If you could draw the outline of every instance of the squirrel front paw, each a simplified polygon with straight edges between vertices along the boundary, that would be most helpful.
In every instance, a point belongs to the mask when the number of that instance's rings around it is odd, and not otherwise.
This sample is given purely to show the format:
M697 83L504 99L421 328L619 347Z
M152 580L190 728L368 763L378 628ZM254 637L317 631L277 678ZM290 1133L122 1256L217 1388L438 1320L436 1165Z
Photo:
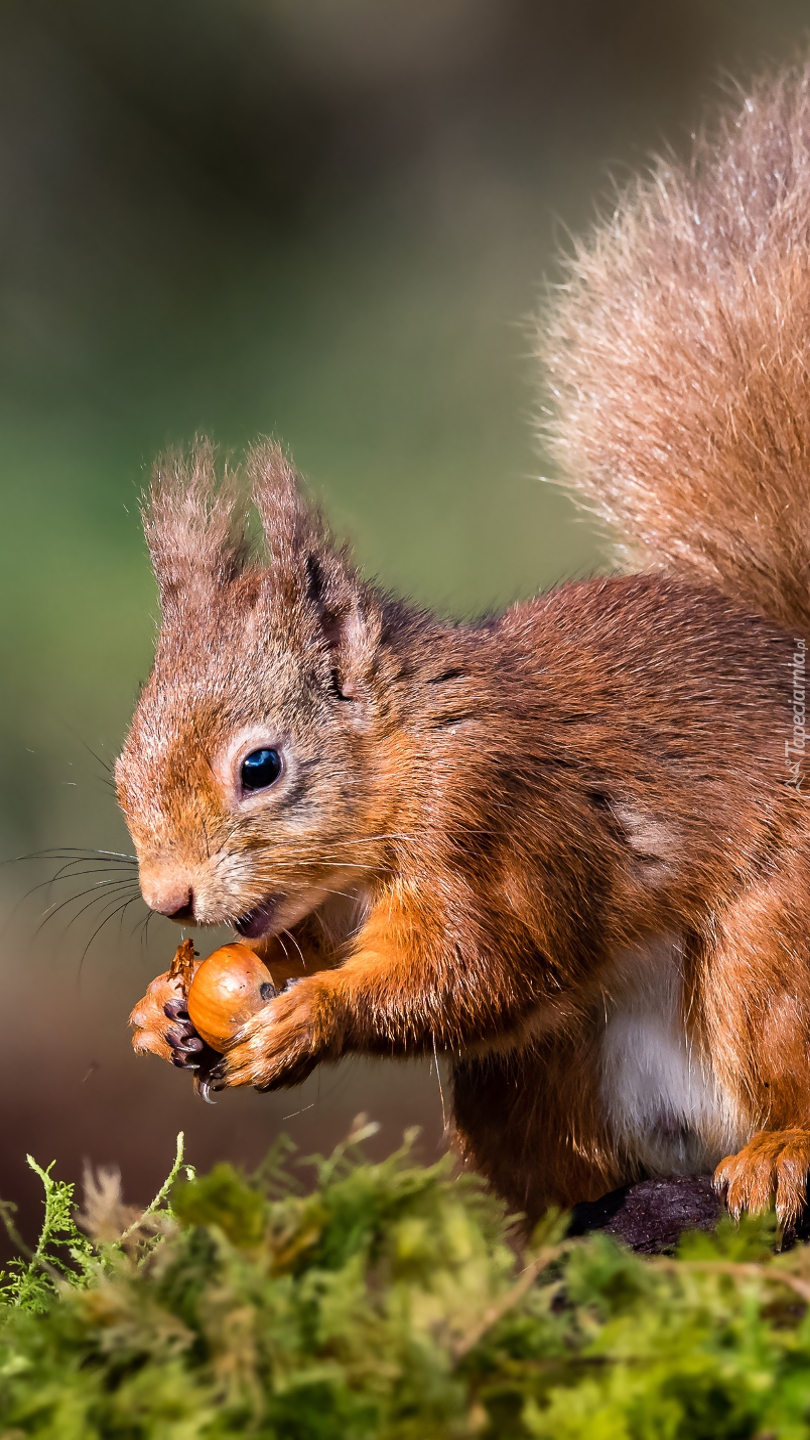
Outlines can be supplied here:
M190 1019L180 979L166 972L151 982L144 997L130 1014L129 1023L134 1029L132 1044L136 1053L151 1053L170 1061L179 1068L207 1072L219 1056L198 1035Z
M737 1154L724 1159L714 1173L714 1187L724 1193L728 1210L737 1219L744 1209L756 1213L767 1210L774 1196L777 1216L782 1227L790 1227L796 1223L805 1205L808 1173L810 1169L810 1129L794 1128L774 1132L761 1131Z
M301 1082L328 1053L330 1025L326 989L318 975L298 982L254 1014L239 1032L235 1042L213 1067L209 1076L210 1088L216 1090L249 1084L263 1091L292 1086Z

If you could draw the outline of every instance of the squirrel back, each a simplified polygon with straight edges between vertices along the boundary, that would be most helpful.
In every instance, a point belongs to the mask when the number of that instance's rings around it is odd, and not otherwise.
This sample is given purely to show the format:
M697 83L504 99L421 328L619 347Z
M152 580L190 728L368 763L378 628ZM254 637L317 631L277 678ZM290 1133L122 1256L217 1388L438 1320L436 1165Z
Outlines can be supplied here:
M709 131L697 136L689 163L660 158L647 177L636 181L586 241L577 243L539 329L539 348L551 397L544 426L563 481L620 537L619 552L627 563L656 567L713 586L799 635L810 633L810 63L757 85Z

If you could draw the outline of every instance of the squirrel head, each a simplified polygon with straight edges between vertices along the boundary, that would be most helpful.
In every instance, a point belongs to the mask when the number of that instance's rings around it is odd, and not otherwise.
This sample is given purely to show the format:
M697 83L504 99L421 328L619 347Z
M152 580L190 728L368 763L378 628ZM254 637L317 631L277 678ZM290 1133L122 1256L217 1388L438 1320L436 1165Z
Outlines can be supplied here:
M355 895L374 867L372 839L381 831L379 798L387 733L382 635L385 600L361 579L344 550L335 545L318 511L303 499L294 472L278 445L268 443L251 452L243 474L227 472L218 480L213 448L202 442L187 458L172 454L158 464L144 510L145 531L160 594L162 620L154 664L116 768L117 793L138 854L142 893L151 908L189 924L233 924L248 940L280 932L301 919L332 893ZM246 477L264 535L266 553L257 557L247 535Z

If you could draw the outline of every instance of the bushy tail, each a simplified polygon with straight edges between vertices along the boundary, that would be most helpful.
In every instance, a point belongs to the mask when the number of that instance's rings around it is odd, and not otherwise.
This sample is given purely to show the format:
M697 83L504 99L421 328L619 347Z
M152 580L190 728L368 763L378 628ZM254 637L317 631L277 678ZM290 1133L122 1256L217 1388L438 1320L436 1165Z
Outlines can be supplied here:
M761 84L696 142L690 165L660 160L648 178L640 180L568 262L568 273L540 327L540 350L551 394L547 429L564 481L621 536L625 558L704 580L800 634L810 634L810 67L809 63Z

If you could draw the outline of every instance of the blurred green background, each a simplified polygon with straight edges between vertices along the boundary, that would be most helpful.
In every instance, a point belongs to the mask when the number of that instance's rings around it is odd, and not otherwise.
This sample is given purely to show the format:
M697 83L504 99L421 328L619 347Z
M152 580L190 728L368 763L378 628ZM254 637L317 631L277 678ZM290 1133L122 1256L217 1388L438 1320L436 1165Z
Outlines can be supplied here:
M114 757L151 652L156 601L136 517L138 493L156 450L204 431L237 452L260 432L280 435L367 567L392 586L459 615L501 604L599 564L594 537L552 485L531 437L535 390L526 325L566 234L589 224L599 198L667 141L681 151L723 73L741 76L803 49L810 6L785 0L566 0L121 0L6 0L0 7L0 460L2 479L0 650L5 697L0 722L0 832L4 859L62 845L129 849L104 770ZM5 864L0 962L0 1078L3 1118L0 1194L30 1200L24 1151L75 1175L82 1155L122 1164L132 1198L145 1198L167 1168L175 1130L184 1123L199 1164L221 1155L252 1164L281 1127L309 1148L332 1143L362 1107L384 1121L380 1145L393 1144L405 1123L422 1122L427 1152L441 1143L441 1097L429 1066L347 1064L284 1096L228 1095L210 1112L191 1099L184 1076L129 1054L125 1017L149 978L167 966L178 932L157 921L144 945L140 902L90 940L104 915L104 897L87 910L95 875L46 883L58 866L45 858Z

